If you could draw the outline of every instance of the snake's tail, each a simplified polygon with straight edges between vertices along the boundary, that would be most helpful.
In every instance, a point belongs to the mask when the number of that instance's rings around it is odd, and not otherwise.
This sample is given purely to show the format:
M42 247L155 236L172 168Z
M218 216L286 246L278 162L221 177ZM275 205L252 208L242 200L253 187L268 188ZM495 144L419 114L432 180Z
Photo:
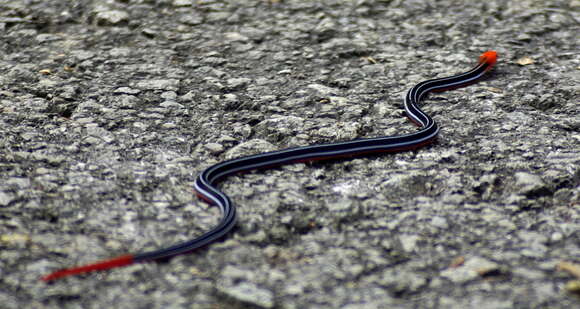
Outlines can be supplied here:
M131 265L135 262L133 255L124 255L118 257L94 263L82 266L64 269L54 272L43 277L40 279L46 282L58 279L63 277L91 272L104 270Z

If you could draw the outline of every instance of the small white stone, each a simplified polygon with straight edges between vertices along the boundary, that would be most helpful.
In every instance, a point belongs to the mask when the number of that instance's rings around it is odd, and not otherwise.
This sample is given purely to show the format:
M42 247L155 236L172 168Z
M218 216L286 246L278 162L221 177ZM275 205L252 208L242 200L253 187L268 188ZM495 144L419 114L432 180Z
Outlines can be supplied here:
M243 282L235 286L222 290L222 292L233 298L242 302L252 304L262 308L272 308L274 305L274 300L273 293L266 289L261 288L251 283L247 282Z
M208 143L203 146L212 153L214 154L218 154L224 151L224 146L218 143Z
M174 0L173 3L174 6L178 7L182 7L191 6L192 4L192 0Z
M400 241L404 251L409 252L414 252L416 248L416 244L420 237L416 235L401 235L399 238Z

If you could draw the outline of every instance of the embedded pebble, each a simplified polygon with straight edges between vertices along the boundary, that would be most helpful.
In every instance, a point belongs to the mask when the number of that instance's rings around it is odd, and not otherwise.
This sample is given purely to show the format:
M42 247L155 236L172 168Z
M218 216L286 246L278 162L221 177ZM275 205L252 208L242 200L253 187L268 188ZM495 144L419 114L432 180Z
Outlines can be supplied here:
M218 154L224 151L224 146L218 143L208 143L204 145L204 147L214 154Z
M102 11L97 13L95 19L97 24L100 25L117 25L121 23L127 22L129 19L129 15L127 12L119 10L109 10L107 11Z
M13 201L16 199L14 195L10 193L0 191L0 206L7 206Z
M145 80L135 83L135 87L144 90L169 90L174 91L178 90L179 84L179 80L173 79L154 79L152 80Z
M431 219L431 225L433 225L435 227L443 229L447 229L449 226L449 225L446 219L442 217L436 216Z
M403 250L407 252L414 252L417 247L417 243L419 240L421 238L417 235L401 235L399 237Z
M450 280L456 283L463 283L474 280L479 277L499 270L499 265L496 263L480 257L471 257L466 260L461 266L453 268L449 268L444 270L440 273L441 276Z
M519 193L525 195L535 194L543 191L548 190L544 182L541 177L529 173L521 172L516 172L515 175L515 185Z
M332 88L319 84L311 84L307 86L307 87L314 90L319 94L323 96L327 96L336 95L340 93L341 92L336 89Z
M247 78L231 78L233 79L228 79L227 82L228 86L232 88L236 88L246 87L251 81L251 79Z
M251 283L246 282L242 282L242 283L219 290L224 294L243 303L251 304L260 308L274 308L274 297L272 292L266 289L261 288Z

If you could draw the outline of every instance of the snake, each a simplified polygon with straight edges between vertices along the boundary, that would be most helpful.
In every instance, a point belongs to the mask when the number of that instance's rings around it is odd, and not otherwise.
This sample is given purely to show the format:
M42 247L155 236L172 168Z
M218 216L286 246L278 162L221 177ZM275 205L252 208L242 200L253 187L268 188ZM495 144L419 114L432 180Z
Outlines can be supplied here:
M241 157L217 163L202 171L195 180L194 187L198 197L210 204L218 207L221 213L221 218L217 224L208 231L193 239L153 251L135 254L126 254L113 258L85 265L58 270L42 277L42 281L50 281L68 276L126 266L137 263L163 261L175 256L191 252L212 243L228 234L236 224L237 215L235 206L227 195L218 188L218 184L228 176L252 170L267 169L288 164L359 157L372 154L398 152L414 150L434 142L437 138L440 129L438 125L429 115L422 111L418 105L429 93L446 91L470 85L479 81L493 68L497 60L497 51L489 50L480 55L477 65L467 72L451 76L423 81L412 87L406 94L404 98L404 108L406 116L420 128L416 132L399 135L357 139L353 140L291 148Z

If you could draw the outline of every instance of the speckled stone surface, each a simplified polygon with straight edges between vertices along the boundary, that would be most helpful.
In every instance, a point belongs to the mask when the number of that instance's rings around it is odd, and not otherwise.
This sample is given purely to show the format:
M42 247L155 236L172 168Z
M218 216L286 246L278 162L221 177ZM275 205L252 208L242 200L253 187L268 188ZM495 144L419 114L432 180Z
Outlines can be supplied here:
M561 308L580 307L580 296L565 287L577 277L556 267L561 261L580 263L580 48L580 1L439 1L157 0L114 1L110 0L0 0L0 308ZM443 128L437 143L419 150L332 162L293 165L231 177L220 185L239 208L239 221L232 234L205 249L161 263L144 264L45 283L38 278L54 270L124 254L155 249L197 236L217 222L220 212L198 200L191 188L197 173L220 160L289 147L383 135L394 135L417 130L403 115L401 97L410 87L423 80L470 70L483 50L496 49L500 57L497 67L486 81L451 92L433 94L422 105Z

